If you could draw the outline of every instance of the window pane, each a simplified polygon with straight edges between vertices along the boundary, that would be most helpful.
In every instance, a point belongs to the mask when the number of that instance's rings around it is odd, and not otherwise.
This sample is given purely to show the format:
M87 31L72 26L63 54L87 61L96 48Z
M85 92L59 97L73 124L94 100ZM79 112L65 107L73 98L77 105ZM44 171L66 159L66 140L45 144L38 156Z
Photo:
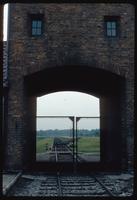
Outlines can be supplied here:
M32 30L32 35L36 35L36 29L34 27Z
M33 20L32 22L32 26L34 29L37 25L37 21Z
M112 28L115 29L116 27L116 22L112 22Z
M107 36L112 36L111 29L108 29L107 32Z
M109 28L110 30L111 26L111 22L107 22L107 30Z
M37 29L37 35L41 35L41 29Z
M40 20L32 20L32 35L37 35L35 36L40 35L42 34L42 21Z
M107 36L110 36L115 37L117 34L117 21L113 20L110 19L110 20L105 23L107 23L106 26L107 24L106 29L107 29L106 32L107 32Z
M116 29L112 29L112 36L116 36Z
M41 28L42 22L41 21L37 21L37 27L40 28Z

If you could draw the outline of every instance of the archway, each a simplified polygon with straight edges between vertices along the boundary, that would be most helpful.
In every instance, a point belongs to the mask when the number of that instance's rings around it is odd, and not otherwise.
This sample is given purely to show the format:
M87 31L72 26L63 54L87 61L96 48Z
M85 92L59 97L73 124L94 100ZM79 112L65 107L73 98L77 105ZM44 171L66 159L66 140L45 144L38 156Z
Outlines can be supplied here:
M100 110L99 99L93 96L84 93L71 91L57 92L42 96L37 99L37 114L36 119L37 123L36 146L36 161L47 162L68 162L74 165L78 162L100 162Z
M99 169L106 170L115 170L121 168L122 145L121 134L121 98L123 86L123 79L119 76L113 73L100 69L93 68L85 66L66 66L62 67L58 66L59 67L48 68L44 70L25 77L25 85L27 93L27 108L29 112L28 116L29 121L25 120L29 127L28 132L29 142L31 139L32 145L32 151L30 152L30 156L28 160L31 167L34 166L35 160L36 149L34 144L36 142L34 137L36 134L36 118L35 120L36 112L36 97L54 92L61 91L77 91L86 93L98 97L100 100L100 124L101 140L100 144L101 152L101 162L98 164L93 163L89 166L84 164L79 167L85 170L88 168L99 170ZM43 168L50 169L48 168L55 170L57 167L51 167L51 165L47 165Z

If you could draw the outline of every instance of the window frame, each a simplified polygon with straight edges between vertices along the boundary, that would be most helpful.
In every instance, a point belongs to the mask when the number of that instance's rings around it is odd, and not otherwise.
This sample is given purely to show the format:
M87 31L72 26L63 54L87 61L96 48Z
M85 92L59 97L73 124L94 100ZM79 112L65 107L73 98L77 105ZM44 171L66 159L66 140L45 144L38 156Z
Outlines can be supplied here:
M105 36L108 38L118 38L120 35L120 17L118 16L104 16L104 22L105 26L104 24L105 30ZM111 23L111 28L109 30L108 28L108 24L109 22L112 23L115 22L115 26L117 27L113 28L112 25ZM111 35L108 35L108 30L112 31L111 32ZM113 34L112 30L113 31L114 29L116 34L114 36Z
M33 37L41 37L43 35L44 31L44 25L43 21L44 15L42 14L30 14L30 36ZM34 28L33 25L33 21L37 22L40 21L41 23L40 27L38 27L38 23ZM33 31L35 28L36 34L33 34ZM39 34L37 34L38 29L41 33Z

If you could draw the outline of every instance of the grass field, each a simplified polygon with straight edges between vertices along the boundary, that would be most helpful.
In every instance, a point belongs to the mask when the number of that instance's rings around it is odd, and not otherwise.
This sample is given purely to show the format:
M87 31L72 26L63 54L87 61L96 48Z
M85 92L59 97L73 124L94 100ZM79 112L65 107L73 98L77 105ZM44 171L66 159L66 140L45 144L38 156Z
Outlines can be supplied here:
M78 152L87 153L94 152L98 152L99 154L100 150L100 137L80 137L78 140Z
M44 138L40 137L42 138L37 137L36 148L36 152L39 153L45 152L49 150L50 150L50 149L52 146L54 139L55 138Z
M83 153L97 152L98 154L100 151L100 137L82 137L78 138L78 152ZM48 151L52 147L54 139L55 138L41 138L37 137L37 141L36 145L37 153L40 153Z

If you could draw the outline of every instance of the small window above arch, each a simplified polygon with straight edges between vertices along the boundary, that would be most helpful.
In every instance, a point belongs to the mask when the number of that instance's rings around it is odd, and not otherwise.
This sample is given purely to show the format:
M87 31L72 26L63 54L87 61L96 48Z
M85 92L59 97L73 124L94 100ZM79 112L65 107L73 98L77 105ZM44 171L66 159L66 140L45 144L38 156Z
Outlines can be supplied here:
M30 17L30 23L31 21L30 26L30 35L33 37L38 37L43 35L43 25L44 25L43 21L44 15L42 14L31 14Z
M118 16L106 16L104 17L105 27L105 35L108 37L114 38L115 36L115 38L119 36L119 31L120 31L119 27L120 23L120 17Z

